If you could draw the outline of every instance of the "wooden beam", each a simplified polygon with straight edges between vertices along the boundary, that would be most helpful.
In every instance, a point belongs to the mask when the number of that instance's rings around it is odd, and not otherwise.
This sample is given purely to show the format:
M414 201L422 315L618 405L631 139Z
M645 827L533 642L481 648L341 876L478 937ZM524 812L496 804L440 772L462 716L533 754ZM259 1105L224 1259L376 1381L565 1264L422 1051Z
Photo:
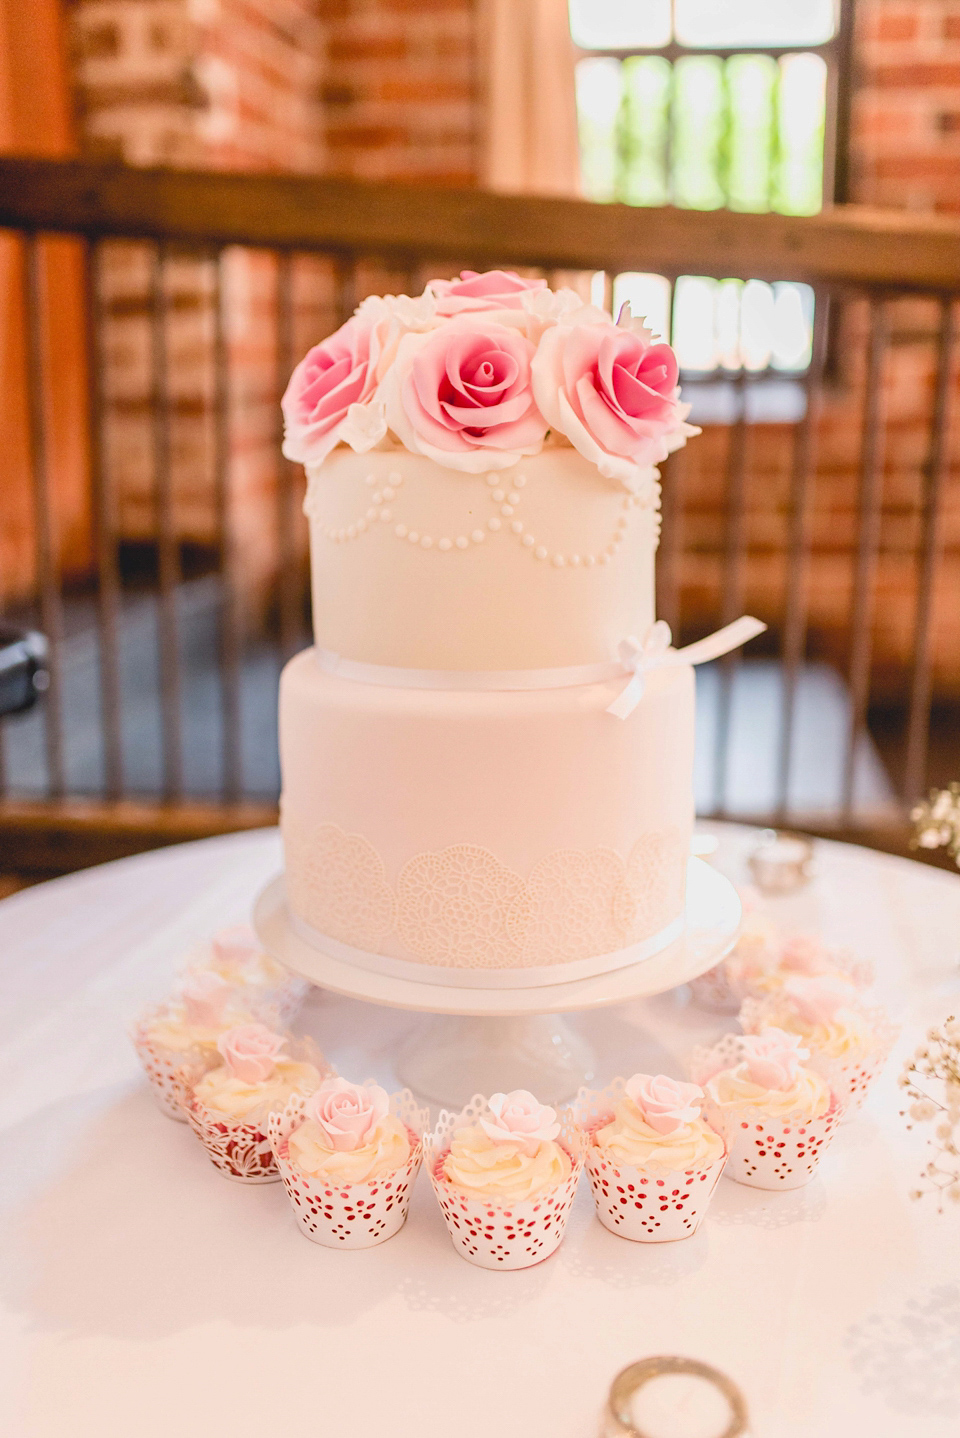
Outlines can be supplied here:
M101 236L154 237L198 245L226 244L368 253L404 262L428 257L484 266L505 263L560 269L646 270L903 288L960 291L960 222L955 217L840 206L809 217L604 205L583 201L499 195L479 191L284 175L178 171L3 156L0 160L0 225Z
M277 821L277 805L248 803L227 805L187 802L167 805L128 801L108 802L71 800L60 803L0 801L0 872L43 877L73 871L155 848L228 833L274 825Z

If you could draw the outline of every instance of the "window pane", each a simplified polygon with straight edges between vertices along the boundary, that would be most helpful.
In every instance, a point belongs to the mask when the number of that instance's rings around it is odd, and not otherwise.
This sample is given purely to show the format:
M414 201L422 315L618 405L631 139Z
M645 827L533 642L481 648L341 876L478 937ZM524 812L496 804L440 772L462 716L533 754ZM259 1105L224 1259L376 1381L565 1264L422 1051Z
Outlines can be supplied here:
M681 369L705 372L715 369L718 361L718 342L716 322L716 307L719 286L716 280L704 277L680 276L676 282L674 302L673 344Z
M620 124L621 174L618 189L619 197L628 203L642 205L664 205L670 199L667 168L671 65L660 57L636 57L623 61L623 107Z
M621 98L620 62L615 59L596 57L580 61L576 68L576 84L582 185L584 193L590 200L611 201L615 197L617 168L617 121Z
M714 321L716 341L716 362L725 369L738 370L741 365L740 330L741 297L744 283L737 279L728 279L716 283Z
M655 274L627 272L616 275L613 288L613 315L618 318L623 303L630 303L632 317L643 319L656 338L664 338L670 334L670 282L666 277Z
M817 55L799 54L781 58L778 103L779 158L774 207L784 214L813 214L821 208L826 94L826 63Z
M768 283L757 280L749 280L743 285L740 313L740 362L749 371L764 370L770 364L773 343L775 302L773 289Z
M815 45L829 40L837 30L837 0L675 0L675 32L678 43L693 47L756 47L786 45Z
M787 282L778 282L773 285L774 302L772 353L772 364L774 368L786 371L804 371L810 363L812 355L812 339L814 308L814 292L809 285Z
M725 99L722 60L712 56L682 58L676 62L674 72L672 181L674 202L680 206L705 209L720 208L726 201L721 181L721 148L724 131Z
M671 37L670 0L570 0L569 9L571 32L575 43L583 49L614 49L655 48L668 44Z
M777 63L770 57L758 55L731 56L726 65L726 84L729 103L729 133L727 203L731 208L749 211L761 211L769 208L773 186L772 170L776 87L778 79Z

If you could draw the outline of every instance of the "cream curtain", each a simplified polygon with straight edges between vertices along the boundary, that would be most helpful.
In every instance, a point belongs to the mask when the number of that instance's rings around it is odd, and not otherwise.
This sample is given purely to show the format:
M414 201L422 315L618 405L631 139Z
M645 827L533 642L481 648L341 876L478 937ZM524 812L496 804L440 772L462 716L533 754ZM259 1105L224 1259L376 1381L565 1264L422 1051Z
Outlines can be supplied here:
M579 195L579 163L574 78L574 48L571 41L566 0L479 0L480 44L485 116L480 182L487 188L503 192L564 196Z

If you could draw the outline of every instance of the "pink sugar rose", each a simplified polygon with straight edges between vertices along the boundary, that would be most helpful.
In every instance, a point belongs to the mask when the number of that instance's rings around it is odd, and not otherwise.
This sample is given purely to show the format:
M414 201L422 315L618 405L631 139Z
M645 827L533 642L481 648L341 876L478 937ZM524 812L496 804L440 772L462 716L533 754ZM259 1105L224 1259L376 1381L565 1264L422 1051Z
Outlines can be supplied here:
M473 311L521 308L521 297L524 293L547 289L544 279L524 279L513 272L496 270L480 273L465 269L458 280L432 280L425 289L436 298L438 316L450 316Z
M232 1075L243 1083L254 1084L262 1082L269 1078L273 1072L280 1052L286 1044L286 1039L272 1031L263 1024L257 1022L233 1027L220 1036L217 1047Z
M188 976L180 985L180 997L184 1007L186 1022L192 1026L212 1028L222 1020L225 1007L233 991L228 981L214 971L202 971Z
M631 319L626 305L616 326L603 311L586 305L543 333L532 367L532 384L537 403L550 428L564 435L582 456L596 465L602 475L635 489L644 471L649 471L697 430L683 423L690 407L679 404L678 365L673 349L665 343L652 344L652 333Z
M372 1141L378 1125L389 1112L389 1097L384 1089L373 1083L357 1085L340 1078L333 1078L325 1081L313 1094L307 1106L307 1115L315 1120L326 1136L335 1151L353 1151Z
M294 370L281 402L285 425L283 453L286 458L306 464L319 464L330 452L340 439L340 429L352 406L366 402L376 389L378 360L392 322L392 313L384 301L367 302L331 336L312 348Z
M801 1038L771 1026L758 1035L747 1035L741 1042L742 1061L751 1080L760 1086L768 1089L783 1091L790 1089L797 1081L803 1059L809 1058L809 1051L801 1046Z
M408 334L400 341L395 362L381 386L389 426L408 450L425 456L446 467L470 473L506 468L541 449L547 427L534 402L529 376L535 347L519 329L477 315L455 319L427 334Z
M212 948L217 959L224 962L240 963L248 961L262 952L262 947L252 927L248 924L239 923L222 928L212 938Z
M560 1131L560 1124L556 1120L556 1112L552 1107L541 1105L528 1090L516 1090L507 1094L497 1093L492 1095L487 1103L493 1118L481 1118L479 1122L482 1129L494 1142L519 1144L526 1155L533 1155L540 1143L555 1139Z
M852 987L846 979L824 975L811 977L796 976L787 979L783 986L783 991L790 1005L804 1022L810 1024L828 1024L832 1022L841 1008L850 1006L853 1000Z
M704 1095L700 1086L675 1080L665 1075L635 1074L625 1085L626 1092L650 1128L663 1135L668 1135L698 1118Z

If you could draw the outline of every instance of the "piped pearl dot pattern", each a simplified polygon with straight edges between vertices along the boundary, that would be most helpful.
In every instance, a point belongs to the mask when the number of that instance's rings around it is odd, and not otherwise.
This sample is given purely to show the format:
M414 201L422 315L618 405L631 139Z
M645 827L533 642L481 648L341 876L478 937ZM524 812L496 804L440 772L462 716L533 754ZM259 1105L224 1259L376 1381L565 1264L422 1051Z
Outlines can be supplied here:
M513 517L527 483L527 476L521 473L510 477L511 488L505 490L502 476L492 472L484 476L490 499L499 512L486 520L486 528L476 527L470 534L436 540L429 534L421 534L402 523L393 526L395 536L425 550L436 549L444 554L456 549L462 551L484 542L488 534L495 534L506 527L537 560L549 559L554 567L560 569L586 569L609 564L615 557L630 527L630 509L644 502L637 496L630 494L624 496L614 532L606 546L598 553L567 553L563 551L551 551L530 532L522 520ZM372 502L361 519L344 527L329 525L322 527L323 536L338 544L355 539L372 527L375 521L390 523L394 517L388 502L394 500L403 481L402 472L394 470L388 474L388 483L371 495ZM363 481L372 488L376 483L376 475L368 474ZM659 508L658 495L653 506Z

